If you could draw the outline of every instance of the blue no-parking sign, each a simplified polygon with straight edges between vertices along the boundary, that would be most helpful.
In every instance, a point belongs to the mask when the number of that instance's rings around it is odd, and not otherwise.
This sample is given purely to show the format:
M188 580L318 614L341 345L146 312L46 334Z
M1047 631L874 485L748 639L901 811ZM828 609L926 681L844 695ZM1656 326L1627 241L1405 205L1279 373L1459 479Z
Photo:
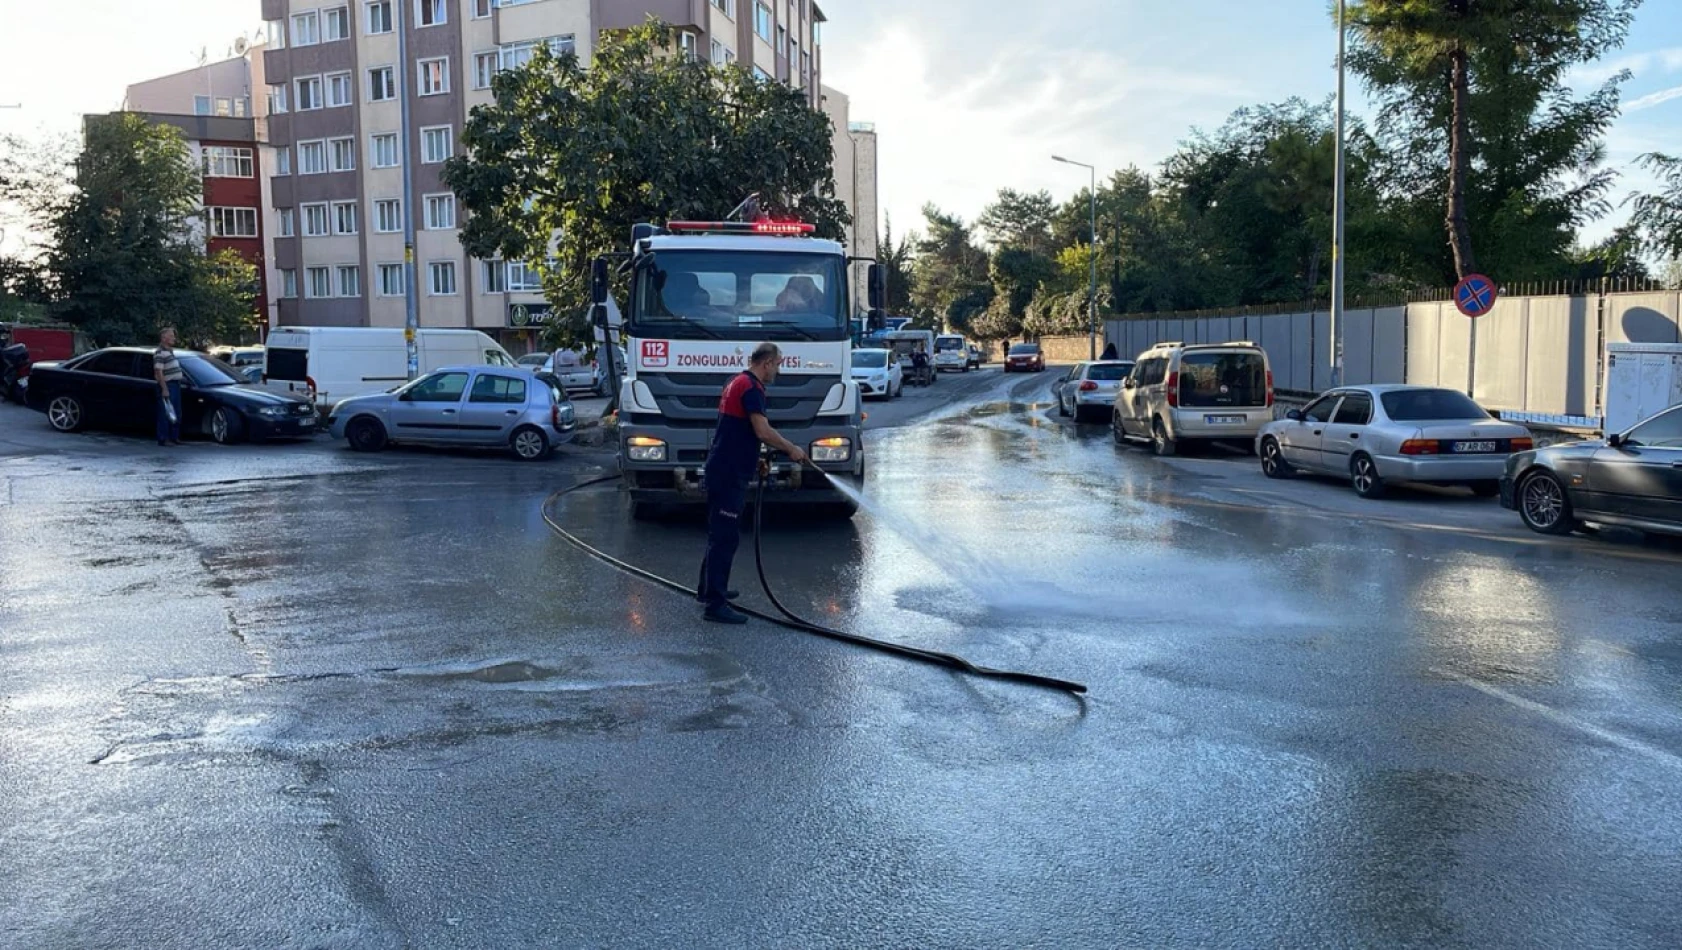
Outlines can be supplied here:
M1493 280L1481 274L1472 274L1467 276L1458 283L1453 292L1454 301L1458 309L1465 315L1473 319L1487 314L1493 307L1499 295Z

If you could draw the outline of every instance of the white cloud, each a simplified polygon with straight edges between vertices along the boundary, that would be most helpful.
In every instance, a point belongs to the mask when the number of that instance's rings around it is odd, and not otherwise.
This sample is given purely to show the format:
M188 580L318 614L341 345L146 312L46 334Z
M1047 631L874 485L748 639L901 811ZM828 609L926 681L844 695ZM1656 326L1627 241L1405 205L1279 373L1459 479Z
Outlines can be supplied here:
M1628 54L1614 59L1583 65L1572 70L1570 76L1572 83L1580 87L1597 86L1626 69L1636 78L1652 74L1666 74L1682 71L1682 47L1673 47Z
M1652 108L1675 99L1682 98L1682 86L1676 86L1642 96L1627 103L1622 110L1626 113L1637 112Z

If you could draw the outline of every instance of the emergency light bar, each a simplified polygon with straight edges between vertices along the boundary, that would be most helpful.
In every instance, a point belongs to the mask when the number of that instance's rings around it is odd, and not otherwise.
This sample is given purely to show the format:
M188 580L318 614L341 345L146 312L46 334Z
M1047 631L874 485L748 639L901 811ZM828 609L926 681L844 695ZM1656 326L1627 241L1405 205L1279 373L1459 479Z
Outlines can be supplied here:
M673 221L667 223L666 230L673 233L739 233L789 236L811 234L815 232L815 225L803 222L786 222L770 221L748 222L719 222Z

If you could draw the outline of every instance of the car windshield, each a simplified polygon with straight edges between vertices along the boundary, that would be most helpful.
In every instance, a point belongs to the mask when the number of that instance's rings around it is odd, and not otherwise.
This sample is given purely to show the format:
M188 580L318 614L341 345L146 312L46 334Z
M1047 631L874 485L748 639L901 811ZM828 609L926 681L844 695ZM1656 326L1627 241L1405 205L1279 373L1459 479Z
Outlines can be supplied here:
M886 366L888 351L878 350L860 350L853 353L853 363L855 367L866 368L881 368Z
M1024 355L1037 355L1039 351L1039 344L1017 344L1010 347L1009 354L1013 356Z
M677 338L843 340L848 336L844 264L840 258L811 252L661 251L643 258L636 269L629 322L633 334Z
M243 381L236 369L220 360L206 356L181 354L179 360L182 370L189 381L195 386L205 388L239 384Z
M548 361L548 355L541 353L535 353L523 356L519 358L518 363L525 366L542 366Z
M961 338L952 337L950 338L938 338L935 345L935 349L940 352L961 350L963 346L963 342Z
M1266 363L1260 353L1253 351L1186 353L1181 359L1179 369L1180 398L1182 405L1191 407L1262 406L1266 404Z
M1456 391L1443 389L1421 389L1417 390L1402 390L1383 393L1380 398L1386 415L1393 421L1480 420L1490 418L1489 414L1465 394Z
M1126 377L1132 368L1132 364L1114 363L1116 364L1100 364L1090 367L1087 378L1098 381L1118 381Z

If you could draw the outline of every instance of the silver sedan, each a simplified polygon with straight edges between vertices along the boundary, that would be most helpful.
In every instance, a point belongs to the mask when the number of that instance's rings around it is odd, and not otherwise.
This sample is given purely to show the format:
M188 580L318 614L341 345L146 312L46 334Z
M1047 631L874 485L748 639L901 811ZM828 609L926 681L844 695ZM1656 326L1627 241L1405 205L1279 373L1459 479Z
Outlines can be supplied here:
M1356 493L1365 498L1380 497L1389 483L1403 482L1466 485L1481 497L1496 497L1509 455L1534 448L1532 437L1526 428L1496 419L1465 394L1449 389L1402 385L1374 385L1331 390L1305 407L1263 427L1255 440L1263 471L1269 478L1287 478L1300 471L1348 478Z
M329 419L332 436L346 439L353 449L373 452L395 443L506 448L522 461L542 459L575 427L574 411L556 375L500 367L464 366L441 368L392 391L345 399L336 404Z

